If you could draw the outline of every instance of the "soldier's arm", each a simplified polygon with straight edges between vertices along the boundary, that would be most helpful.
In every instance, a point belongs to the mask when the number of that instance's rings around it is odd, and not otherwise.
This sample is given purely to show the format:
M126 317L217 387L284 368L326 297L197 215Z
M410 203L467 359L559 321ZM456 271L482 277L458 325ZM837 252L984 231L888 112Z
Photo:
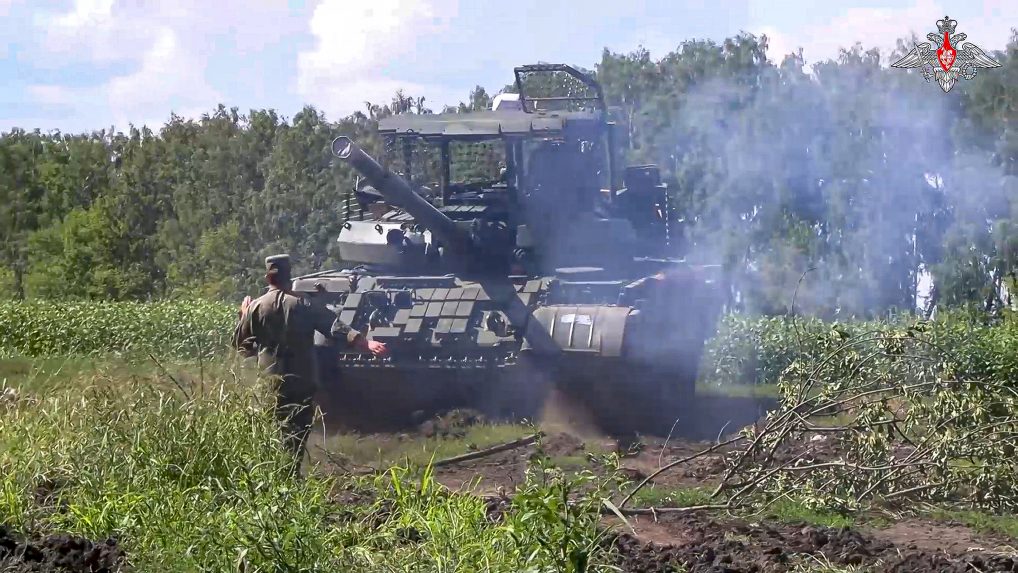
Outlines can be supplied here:
M341 340L345 340L348 345L352 347L356 346L364 341L361 333L336 317L331 326L330 336L334 339Z
M314 325L316 330L326 337L334 340L343 341L348 345L352 347L360 343L362 338L361 333L354 329L349 325L342 321L336 314L325 307L308 303L308 306L314 318Z
M256 339L251 327L252 322L251 317L251 313L254 309L246 309L241 315L235 328L231 345L247 358L257 354Z

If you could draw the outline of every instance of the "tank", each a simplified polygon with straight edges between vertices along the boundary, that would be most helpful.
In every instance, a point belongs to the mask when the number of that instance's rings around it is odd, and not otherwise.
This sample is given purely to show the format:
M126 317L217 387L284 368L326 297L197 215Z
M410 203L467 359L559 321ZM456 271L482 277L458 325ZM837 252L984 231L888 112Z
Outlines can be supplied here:
M654 164L618 168L614 129L599 84L590 76L564 64L516 67L517 95L502 98L488 111L393 116L380 120L378 130L386 143L385 164L379 163L347 136L333 141L332 154L359 173L337 242L343 267L294 278L293 289L334 311L347 323L392 349L383 359L335 344L321 336L316 340L323 387L322 405L330 419L362 429L416 421L443 410L465 406L504 419L536 418L550 391L560 394L605 432L667 432L695 402L695 383L705 341L713 334L723 301L719 266L690 264L680 257L680 218ZM542 97L529 92L530 80L556 74L576 82L584 95ZM401 159L401 175L388 166Z

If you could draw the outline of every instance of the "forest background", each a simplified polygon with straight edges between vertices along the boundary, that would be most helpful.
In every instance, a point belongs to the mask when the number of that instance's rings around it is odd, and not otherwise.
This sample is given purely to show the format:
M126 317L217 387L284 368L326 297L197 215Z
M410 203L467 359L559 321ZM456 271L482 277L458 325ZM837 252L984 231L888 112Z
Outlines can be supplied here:
M895 53L883 54L858 44L830 60L806 67L802 53L787 55L778 65L767 59L767 38L743 34L720 43L690 39L659 59L642 50L618 54L605 49L593 70L619 123L625 163L657 163L682 212L683 255L695 261L724 264L731 278L731 308L755 314L785 315L796 286L795 311L827 318L874 317L902 310L928 312L935 304L1000 309L1012 305L1018 247L1018 30L1004 50L988 54L1002 64L960 82L947 94L914 71L888 67L919 40L902 38ZM334 247L343 219L342 203L354 184L355 172L331 157L329 144L336 135L350 135L377 158L384 144L374 131L379 118L392 114L487 109L495 92L478 85L460 105L430 110L430 102L399 91L389 103L366 102L364 111L331 120L310 104L288 119L272 108L243 112L223 104L196 120L173 116L157 132L145 127L74 134L15 128L0 135L0 288L13 299L134 300L193 298L235 300L260 288L263 256L291 252L300 271L341 266Z

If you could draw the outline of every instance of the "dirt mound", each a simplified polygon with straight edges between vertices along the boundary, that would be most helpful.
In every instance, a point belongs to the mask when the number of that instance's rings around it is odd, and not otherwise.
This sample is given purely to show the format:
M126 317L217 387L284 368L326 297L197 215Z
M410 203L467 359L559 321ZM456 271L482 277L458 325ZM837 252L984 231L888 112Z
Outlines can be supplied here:
M552 457L571 456L584 452L586 448L585 443L582 439L574 435L566 433L556 433L546 437L542 442L542 449L545 454Z
M454 409L434 417L418 425L418 432L425 437L457 438L465 436L467 428L485 423L485 418L483 414L475 410L467 409Z
M902 573L921 572L1018 571L1018 558L981 551L961 554L951 554L897 547L893 544L849 528L831 528L812 525L791 525L749 524L741 522L721 522L700 516L684 516L668 520L666 534L653 536L665 543L626 533L616 535L610 538L618 552L617 565L627 572L663 572L685 567L688 572L769 573L794 569L797 563L808 566L828 561L842 566L861 566L871 571L885 571Z
M40 572L83 573L110 573L129 570L124 564L124 553L113 538L97 544L83 538L61 534L29 539L22 539L17 537L5 527L0 526L0 571L16 573Z

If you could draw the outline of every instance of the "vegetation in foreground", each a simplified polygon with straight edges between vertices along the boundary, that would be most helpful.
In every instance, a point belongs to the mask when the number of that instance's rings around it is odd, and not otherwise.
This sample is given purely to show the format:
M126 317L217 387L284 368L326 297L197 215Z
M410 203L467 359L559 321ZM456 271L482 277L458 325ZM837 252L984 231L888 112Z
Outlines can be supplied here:
M221 351L229 341L237 316L237 306L198 300L178 300L153 302L93 302L0 301L0 357L22 356L29 357L65 358L75 356L124 355L149 360L147 354L153 354L161 359L206 357Z
M368 476L312 474L306 481L288 478L271 414L258 382L237 363L173 356L198 319L165 303L158 305L64 306L61 312L33 314L37 358L23 357L24 347L4 354L19 356L0 360L0 410L0 522L27 532L62 531L99 539L112 535L123 540L131 562L142 570L246 569L447 570L517 570L521 562L550 570L596 570L606 568L613 558L598 527L608 497L624 510L649 506L707 506L784 522L808 522L840 528L875 512L931 516L1014 538L1015 476L1008 451L1015 445L1013 383L1016 324L1007 314L991 322L966 314L945 314L933 321L895 320L839 324L806 319L751 319L729 315L708 351L702 385L722 393L775 395L782 406L754 428L742 433L725 454L721 483L687 489L645 488L623 503L633 485L619 482L615 473L570 459L564 472L536 463L500 520L491 520L486 500L447 491L427 469L427 461L520 436L524 427L471 427L460 439L366 443L351 435L339 438L340 453L375 466ZM151 325L131 347L118 346L115 330L130 320ZM100 321L101 337L85 330L90 314L111 311L150 317ZM233 321L229 307L222 305L204 315L224 328ZM211 332L201 357L219 353L221 336ZM0 313L11 324L24 303L3 303ZM168 344L165 358L136 359ZM163 314L179 318L185 325L154 319ZM44 337L63 331L58 347ZM61 331L59 324L78 324L80 328ZM66 348L77 348L68 356L55 356Z
M27 532L64 531L94 539L121 538L132 566L141 571L339 571L435 571L518 570L597 571L610 557L599 542L597 496L576 507L564 504L569 491L591 477L568 476L536 467L514 499L514 511L493 522L483 499L451 492L437 484L427 468L395 467L369 477L310 475L304 479L291 478L272 414L259 384L221 383L171 390L151 380L96 380L90 386L75 386L41 395L11 387L4 388L0 431L0 522Z

